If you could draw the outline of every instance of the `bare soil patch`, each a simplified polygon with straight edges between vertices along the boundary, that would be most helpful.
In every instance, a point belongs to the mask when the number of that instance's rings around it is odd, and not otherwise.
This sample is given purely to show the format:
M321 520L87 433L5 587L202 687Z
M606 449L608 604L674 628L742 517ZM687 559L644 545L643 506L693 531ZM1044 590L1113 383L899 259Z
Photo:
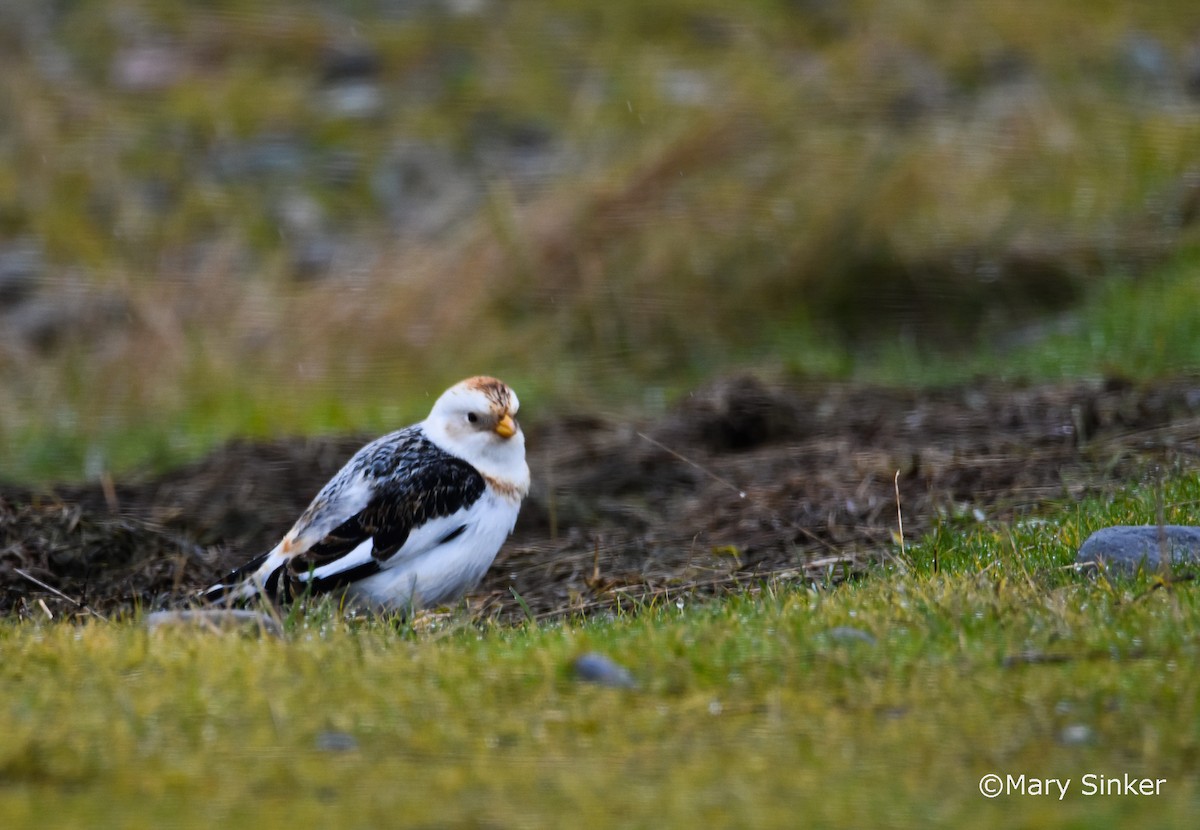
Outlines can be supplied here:
M469 604L477 613L505 618L591 613L694 593L718 593L755 585L765 578L839 581L895 554L897 472L906 538L918 538L943 514L1004 519L1044 504L1122 485L1154 463L1172 463L1194 452L1200 431L1200 379L1179 378L1138 385L1119 380L1028 387L986 382L930 391L833 384L769 384L748 375L719 380L682 399L662 417L634 424L572 414L534 418L525 425L535 483L515 532ZM160 476L32 490L11 484L0 486L0 614L20 616L119 614L184 602L197 590L278 540L320 487L369 436L229 443L199 461Z

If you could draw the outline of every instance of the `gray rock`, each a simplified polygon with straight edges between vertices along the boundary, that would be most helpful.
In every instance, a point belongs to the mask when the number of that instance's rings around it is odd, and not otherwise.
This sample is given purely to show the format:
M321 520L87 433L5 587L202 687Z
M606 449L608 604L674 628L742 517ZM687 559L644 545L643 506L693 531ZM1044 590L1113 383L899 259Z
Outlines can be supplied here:
M876 638L868 632L861 629L850 626L837 626L830 629L826 632L830 639L838 642L847 643L862 643L868 645L874 645L876 642Z
M109 73L111 82L117 89L127 92L151 92L172 88L186 73L184 58L186 52L173 43L144 43L119 50L113 58Z
M354 736L344 732L330 730L319 733L316 738L315 743L316 749L327 752L350 752L358 749L359 745Z
M82 279L63 279L54 284L47 284L43 289L18 304L4 307L4 324L0 331L14 342L45 354L50 353L68 343L97 343L106 335L127 325L133 318L132 304L124 297L113 291L103 291L87 285Z
M1078 746L1090 744L1095 740L1095 732L1087 724L1071 724L1063 728L1059 734L1059 740L1063 745L1070 746Z
M1200 41L1195 41L1187 49L1183 58L1183 72L1185 89L1189 95L1195 98L1200 98Z
M322 84L334 84L375 79L380 76L383 66L381 56L366 43L342 43L327 51L322 57L320 69Z
M317 100L320 102L322 114L333 118L356 119L370 119L381 115L384 111L385 97L382 88L374 82L363 80L341 82L327 86Z
M1164 85L1169 82L1173 73L1173 60L1165 45L1154 37L1144 33L1132 33L1126 36L1121 46L1122 67L1127 75L1150 84Z
M573 668L576 677L581 680L607 686L621 688L633 688L637 685L630 672L624 667L604 656L596 653L588 653L581 656L574 661Z
M322 94L318 97L325 115L342 118L374 118L382 113L385 105L384 94L380 81L383 63L379 55L366 44L342 44L328 52L322 60L321 72Z
M534 119L521 119L494 112L484 112L475 117L469 127L472 160L486 180L500 179L513 188L514 195L519 199L526 197L570 170L572 166L572 154L553 128L545 122Z
M296 136L287 132L261 133L252 139L242 141L226 140L211 149L205 169L222 182L251 180L256 183L274 181L290 183L300 179L304 174L318 166L310 149Z
M400 234L431 238L445 231L474 213L482 199L482 191L479 183L449 151L435 145L412 140L397 142L389 154L372 173L370 186L373 196L386 212Z
M1135 574L1140 569L1155 571L1160 567L1162 550L1169 550L1172 563L1176 565L1200 563L1200 527L1170 525L1160 526L1148 525L1144 526L1113 526L1096 531L1081 545L1076 558L1076 565L1082 567L1102 566L1128 574Z
M277 637L283 637L283 631L279 621L264 613L243 609L193 609L158 611L145 615L144 624L150 632L166 628L192 628L217 633L232 631L242 631Z
M25 299L32 294L45 270L41 246L27 241L16 244L0 247L0 311Z

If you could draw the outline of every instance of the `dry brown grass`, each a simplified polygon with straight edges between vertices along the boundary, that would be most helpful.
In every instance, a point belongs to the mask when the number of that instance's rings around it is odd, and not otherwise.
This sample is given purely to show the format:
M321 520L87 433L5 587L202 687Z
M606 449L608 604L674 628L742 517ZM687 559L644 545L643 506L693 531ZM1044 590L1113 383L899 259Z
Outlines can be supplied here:
M896 334L927 343L974 343L1072 305L1114 274L1141 273L1196 239L1194 156L1200 125L1182 78L1192 6L1097 8L1065 0L1047 4L852 4L795 11L766 6L737 11L670 3L649 18L632 6L507 9L451 20L381 20L346 39L322 16L284 7L244 10L140 9L145 29L175 48L180 74L163 89L131 92L115 84L114 60L143 41L101 2L46 15L43 36L70 59L57 80L35 59L44 44L15 25L0 87L14 106L1 136L11 163L0 168L0 244L28 239L44 253L38 294L79 292L81 307L115 311L66 315L48 346L22 336L9 316L0 324L0 383L16 392L0 410L0 438L19 475L66 475L197 452L222 436L385 426L421 412L424 396L475 370L502 374L548 405L568 400L606 407L639 406L714 372L752 363L811 372L838 371ZM435 237L394 228L372 183L398 139L444 150L480 183L478 208ZM374 118L346 122L321 111L323 60L357 42L374 55L385 108ZM297 232L282 218L298 195L345 251L319 279L299 280L291 264ZM544 141L560 165L527 179L475 165L476 142L505 140L510 132ZM1134 65L1136 47L1167 56L1161 79ZM267 169L229 174L256 153L267 154Z

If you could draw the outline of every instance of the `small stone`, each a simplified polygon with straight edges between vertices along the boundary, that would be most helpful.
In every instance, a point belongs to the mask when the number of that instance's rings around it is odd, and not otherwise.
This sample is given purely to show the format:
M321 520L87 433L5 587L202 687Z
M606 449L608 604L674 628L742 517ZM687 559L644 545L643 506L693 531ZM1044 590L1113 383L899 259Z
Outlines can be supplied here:
M1173 63L1170 53L1162 42L1144 33L1132 33L1127 35L1121 47L1121 55L1123 68L1128 75L1134 78L1151 84L1162 85L1168 82L1172 73Z
M860 642L869 645L874 645L876 641L875 637L866 631L850 626L838 626L831 629L827 632L829 638L838 642Z
M1076 746L1088 744L1092 742L1094 737L1094 733L1092 729L1085 724L1072 724L1063 728L1060 733L1059 739L1062 744L1069 746Z
M383 67L379 54L364 44L344 44L330 50L323 56L320 69L322 83L333 84L379 78Z
M317 735L315 742L316 749L328 752L346 752L358 749L358 742L352 735L338 731L326 731Z
M149 92L167 89L175 85L185 74L183 59L184 51L170 43L146 43L122 49L114 56L110 70L110 80L115 87L125 92Z
M144 623L148 630L153 631L170 627L201 629L215 633L221 633L229 631L242 631L277 637L283 637L283 631L278 621L267 614L246 609L193 609L157 611L146 615Z
M1200 41L1196 41L1186 49L1183 60L1183 71L1185 90L1193 97L1200 98Z
M579 680L617 688L633 688L637 685L630 672L624 667L604 656L596 653L588 653L581 656L574 661L573 667L575 675Z
M444 232L474 213L483 197L481 182L469 173L452 153L441 146L405 139L397 143L372 172L370 186L373 197L388 215L399 233L428 238Z
M40 247L31 243L0 247L0 311L4 311L9 306L24 300L33 293L44 271L43 257Z
M323 103L323 113L333 118L362 119L374 118L384 111L385 100L382 88L378 84L368 81L353 81L334 84L326 87L319 100Z
M1147 525L1143 526L1113 526L1096 531L1081 546L1076 557L1076 566L1083 568L1103 567L1131 575L1141 569L1151 573L1161 568L1161 551L1168 551L1173 565L1200 563L1200 527L1169 525L1161 526Z
M331 51L325 56L321 70L323 90L319 98L327 115L344 118L372 118L382 113L384 105L384 94L379 82L382 69L382 61L379 55L368 47L356 44L342 46Z

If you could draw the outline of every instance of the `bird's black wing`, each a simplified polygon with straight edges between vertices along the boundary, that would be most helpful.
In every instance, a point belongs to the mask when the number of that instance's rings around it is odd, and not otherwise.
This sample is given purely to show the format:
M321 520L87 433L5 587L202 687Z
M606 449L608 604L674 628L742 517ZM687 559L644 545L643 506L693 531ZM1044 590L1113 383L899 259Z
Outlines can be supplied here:
M347 465L348 474L360 474L369 481L371 495L365 507L346 518L305 550L290 558L285 566L291 591L319 593L336 590L379 571L386 561L401 550L413 530L434 519L450 516L469 507L482 496L486 485L483 476L467 462L443 451L419 433L411 433L398 440L379 442L368 446ZM372 542L370 557L350 557L369 538ZM345 568L330 567L345 559ZM320 577L311 576L318 568L324 571Z

